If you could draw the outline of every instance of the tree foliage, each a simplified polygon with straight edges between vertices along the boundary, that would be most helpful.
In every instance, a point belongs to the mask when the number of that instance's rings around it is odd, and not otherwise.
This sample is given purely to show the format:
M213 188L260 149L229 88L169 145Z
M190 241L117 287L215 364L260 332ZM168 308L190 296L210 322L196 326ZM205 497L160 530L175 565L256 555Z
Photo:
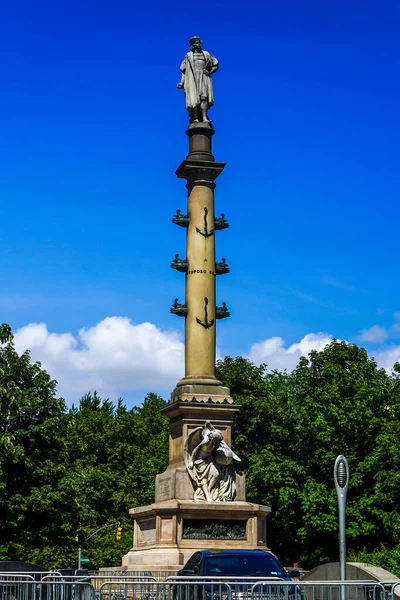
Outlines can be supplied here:
M354 345L334 341L321 352L312 351L308 358L302 358L293 373L268 372L266 365L256 366L246 359L227 357L217 365L218 375L241 406L234 423L234 448L242 459L246 474L248 500L272 506L273 513L268 519L268 544L286 564L298 560L305 568L326 560L336 560L338 553L337 501L333 483L333 465L337 454L346 454L351 472L348 499L348 544L354 555L370 556L377 548L382 566L390 564L400 545L400 452L397 442L400 424L400 366L396 365L391 375L380 369L364 350ZM165 470L168 460L168 424L161 411L165 401L150 393L140 407L128 409L121 399L115 404L94 392L86 394L77 404L68 410L63 400L56 397L56 384L37 362L32 364L28 351L19 357L9 335L0 348L0 557L32 561L49 568L75 566L77 559L77 534L84 554L91 558L93 567L121 565L121 557L132 547L132 522L128 513L130 507L153 503L155 475ZM123 528L122 542L115 541L115 529L104 529L93 535L98 528L113 521L121 521Z
M286 562L299 561L308 566L338 558L338 542L337 501L333 481L333 465L337 454L344 454L348 459L351 471L348 498L348 543L350 547L372 551L379 540L393 547L400 542L400 455L396 441L399 429L399 394L398 375L388 376L362 348L343 342L334 341L321 352L313 351L308 358L302 358L293 373L268 373L265 366L256 367L244 359L228 357L218 365L219 377L231 388L231 393L242 405L235 424L236 451L243 457L246 470L248 499L272 506L273 513L269 519L269 544Z
M80 400L79 405L67 411L65 401L56 397L56 383L41 367L40 363L31 364L28 351L19 357L12 343L0 347L0 472L0 558L28 560L49 568L76 566L77 556L77 544L75 538L78 532L84 555L93 559L93 566L120 564L122 555L132 547L132 521L128 515L129 508L154 502L154 482L156 474L164 470L168 460L168 430L167 423L160 410L165 401L153 394L149 394L141 407L128 410L120 399L116 406L108 399L102 399L95 393L88 393ZM117 543L114 529L106 529L93 536L90 535L100 526L120 520L123 527L122 541Z

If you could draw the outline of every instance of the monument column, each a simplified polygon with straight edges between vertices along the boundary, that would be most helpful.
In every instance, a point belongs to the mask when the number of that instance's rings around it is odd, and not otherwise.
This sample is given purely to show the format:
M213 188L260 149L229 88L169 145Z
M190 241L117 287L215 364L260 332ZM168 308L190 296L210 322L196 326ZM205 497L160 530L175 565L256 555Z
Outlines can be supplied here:
M245 477L241 469L241 460L231 447L231 429L233 416L240 408L231 397L229 389L216 379L215 370L217 320L231 316L225 304L216 306L216 277L230 271L225 259L216 262L216 232L229 226L223 214L216 219L214 209L214 192L216 180L225 167L225 163L215 161L212 151L213 126L208 117L208 110L214 103L211 76L218 68L218 61L212 54L202 49L200 39L196 36L190 39L190 49L181 63L182 78L177 87L184 89L190 122L186 133L189 139L189 152L176 171L178 177L186 180L188 194L186 215L178 209L172 220L174 224L186 229L186 251L184 260L177 253L170 266L185 275L185 302L180 304L176 298L171 309L172 314L185 318L185 373L172 392L170 400L162 410L169 420L169 463L165 472L156 476L154 504L129 510L135 521L133 547L123 558L123 566L133 570L181 567L195 551L201 548L231 548L266 549L266 518L271 508L245 501Z
M187 214L188 218L186 249L186 259L187 263L185 303L187 307L187 313L185 327L185 377L178 383L178 387L186 384L221 385L215 378L216 320L216 278L215 255L214 183L226 164L216 162L211 152L211 142L214 131L209 123L195 123L190 125L187 134L190 140L189 153L176 172L177 176L187 180L188 198Z

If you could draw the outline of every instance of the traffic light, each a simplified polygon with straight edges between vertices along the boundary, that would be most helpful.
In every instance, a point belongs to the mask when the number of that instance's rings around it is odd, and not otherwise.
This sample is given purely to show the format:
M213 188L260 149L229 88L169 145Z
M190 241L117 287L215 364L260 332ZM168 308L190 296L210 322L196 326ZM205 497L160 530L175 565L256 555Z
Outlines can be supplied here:
M117 541L120 541L122 533L122 527L117 527L116 538Z

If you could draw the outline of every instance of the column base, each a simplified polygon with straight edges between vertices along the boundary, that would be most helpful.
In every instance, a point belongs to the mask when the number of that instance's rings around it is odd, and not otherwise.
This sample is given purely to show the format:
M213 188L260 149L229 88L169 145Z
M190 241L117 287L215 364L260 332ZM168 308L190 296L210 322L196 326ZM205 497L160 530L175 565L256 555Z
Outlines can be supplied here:
M226 403L233 403L234 401L230 395L230 391L228 387L223 386L221 382L217 380L202 378L197 379L193 378L181 379L171 394L170 402L183 401Z
M203 549L256 549L269 551L266 545L266 517L271 511L271 507L245 502L229 502L197 503L188 501L172 500L174 501L158 502L149 506L134 508L129 511L134 519L134 546L122 560L122 567L131 570L150 570L153 566L156 570L179 568L183 566L196 550ZM226 535L214 537L209 533L215 525L225 525Z

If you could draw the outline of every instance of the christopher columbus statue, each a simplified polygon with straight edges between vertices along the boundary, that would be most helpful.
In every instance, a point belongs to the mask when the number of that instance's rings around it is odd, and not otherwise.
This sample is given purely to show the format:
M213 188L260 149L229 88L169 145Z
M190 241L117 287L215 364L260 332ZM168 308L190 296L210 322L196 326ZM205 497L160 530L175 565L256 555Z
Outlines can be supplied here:
M189 40L190 46L190 50L185 56L180 67L182 74L181 82L177 84L177 88L183 88L186 96L186 107L189 113L191 123L206 122L210 122L207 115L208 109L214 104L214 100L211 75L217 71L219 66L218 61L213 55L206 51L202 50L200 38L196 36Z

